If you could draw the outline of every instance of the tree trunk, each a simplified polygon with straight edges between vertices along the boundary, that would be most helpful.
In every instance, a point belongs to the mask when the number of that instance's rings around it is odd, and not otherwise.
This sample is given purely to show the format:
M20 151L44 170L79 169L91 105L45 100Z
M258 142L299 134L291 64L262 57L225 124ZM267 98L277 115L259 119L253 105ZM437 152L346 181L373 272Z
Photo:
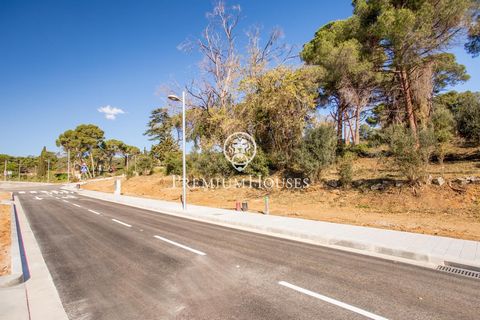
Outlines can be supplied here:
M355 114L355 130L354 141L354 145L359 145L360 143L360 132L359 134L360 126L360 108L361 107L357 106Z
M339 103L337 113L337 142L339 145L343 144L343 118L344 108L343 103Z
M94 177L95 177L95 167L94 162L93 155L92 151L90 151L91 167L92 165L91 176Z
M418 137L417 128L416 118L414 112L413 103L407 72L403 68L400 72L400 77L402 88L403 93L405 100L405 105L409 126L415 139L417 148L419 147L419 141Z

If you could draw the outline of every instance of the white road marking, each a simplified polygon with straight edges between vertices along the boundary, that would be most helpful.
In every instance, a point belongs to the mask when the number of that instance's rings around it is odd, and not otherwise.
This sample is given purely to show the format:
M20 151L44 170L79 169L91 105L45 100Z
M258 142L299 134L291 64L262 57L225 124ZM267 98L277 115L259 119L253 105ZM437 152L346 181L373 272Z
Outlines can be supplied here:
M40 192L47 194L50 192L43 190Z
M37 196L34 198L37 200L42 200L42 198L40 198Z
M93 210L91 210L89 209L88 211L98 215L100 215L100 213Z
M66 200L65 200L62 201L68 203L70 202Z
M27 192L23 191L19 191L19 194L25 194Z
M52 190L52 193L58 194L59 192L55 190Z
M378 320L389 320L381 316L377 315L356 307L328 297L314 292L297 286L284 281L279 281L278 284L287 287L296 291L310 296L335 305L348 310L364 316L371 319Z
M123 222L116 219L110 219L113 221L122 225L129 227L129 228L132 227L131 225Z
M168 239L155 235L155 238L171 244L179 247L197 254L203 256L207 254L205 253L200 251L189 247L178 243Z
M73 205L77 207L82 208L80 205L72 203Z
M31 194L36 194L38 192L36 191L30 191Z

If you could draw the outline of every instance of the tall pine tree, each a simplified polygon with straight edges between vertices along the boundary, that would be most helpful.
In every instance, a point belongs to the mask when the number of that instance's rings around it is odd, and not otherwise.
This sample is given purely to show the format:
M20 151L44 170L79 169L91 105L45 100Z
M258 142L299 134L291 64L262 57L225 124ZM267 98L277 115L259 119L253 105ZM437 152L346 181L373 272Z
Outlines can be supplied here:
M48 158L46 147L44 146L38 159L38 163L37 165L38 167L37 172L37 176L39 177L43 177L46 175L47 167L47 156Z

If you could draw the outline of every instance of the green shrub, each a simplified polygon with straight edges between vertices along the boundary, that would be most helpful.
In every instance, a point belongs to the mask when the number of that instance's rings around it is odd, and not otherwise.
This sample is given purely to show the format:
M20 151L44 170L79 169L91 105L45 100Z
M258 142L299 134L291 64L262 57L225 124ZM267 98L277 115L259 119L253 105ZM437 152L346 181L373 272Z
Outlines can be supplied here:
M153 170L153 160L150 156L144 155L140 155L142 156L137 157L137 165L136 163L138 173L141 175L148 175L152 174ZM128 176L128 171L127 174Z
M353 180L354 172L353 167L353 163L356 157L355 153L349 152L345 152L343 156L338 158L337 167L338 174L340 178L340 180L339 178L340 183L343 187L347 187L350 186Z
M423 129L418 134L419 143L418 144L411 130L401 125L393 125L386 130L386 136L388 139L390 150L392 154L393 163L404 177L411 183L416 183L421 179L425 178L426 166L434 149L435 143L435 137L432 129Z
M203 178L207 179L216 178L227 178L234 173L233 169L231 165L226 159L222 152L210 151L204 151L200 153L192 153L189 160L189 174L195 177Z
M353 153L361 157L367 157L370 155L369 146L366 144L359 144L357 145L352 145L345 148L345 152L343 153Z
M457 129L460 135L466 139L480 146L480 93L465 92L459 95L458 100L456 104L453 109L454 114L457 121Z
M454 132L455 120L453 116L452 112L445 107L441 105L435 107L435 109L432 115L432 122L435 138L435 152L440 164L442 164L445 156L448 144L450 143L454 136Z
M182 175L182 154L179 152L170 152L165 155L164 163L165 167L166 175Z
M304 138L300 146L295 151L294 161L289 166L289 172L297 174L301 174L313 180L319 179L322 171L323 170L334 162L336 152L337 140L335 130L333 126L329 124L322 124L317 127L307 130Z
M269 168L270 162L267 156L264 151L260 148L257 148L257 152L255 158L249 164L245 170L244 173L248 175L257 176L268 176L270 171Z
M136 173L134 168L131 167L127 170L126 175L127 180L133 177L133 175L134 177Z

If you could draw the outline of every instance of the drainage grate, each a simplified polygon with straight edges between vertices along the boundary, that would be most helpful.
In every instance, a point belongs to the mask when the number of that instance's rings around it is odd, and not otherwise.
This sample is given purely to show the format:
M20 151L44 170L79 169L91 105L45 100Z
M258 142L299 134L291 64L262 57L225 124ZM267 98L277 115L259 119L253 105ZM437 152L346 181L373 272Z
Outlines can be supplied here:
M480 272L474 271L469 270L455 267L451 266L439 266L438 265L437 270L450 273L464 276L472 278L480 279Z

